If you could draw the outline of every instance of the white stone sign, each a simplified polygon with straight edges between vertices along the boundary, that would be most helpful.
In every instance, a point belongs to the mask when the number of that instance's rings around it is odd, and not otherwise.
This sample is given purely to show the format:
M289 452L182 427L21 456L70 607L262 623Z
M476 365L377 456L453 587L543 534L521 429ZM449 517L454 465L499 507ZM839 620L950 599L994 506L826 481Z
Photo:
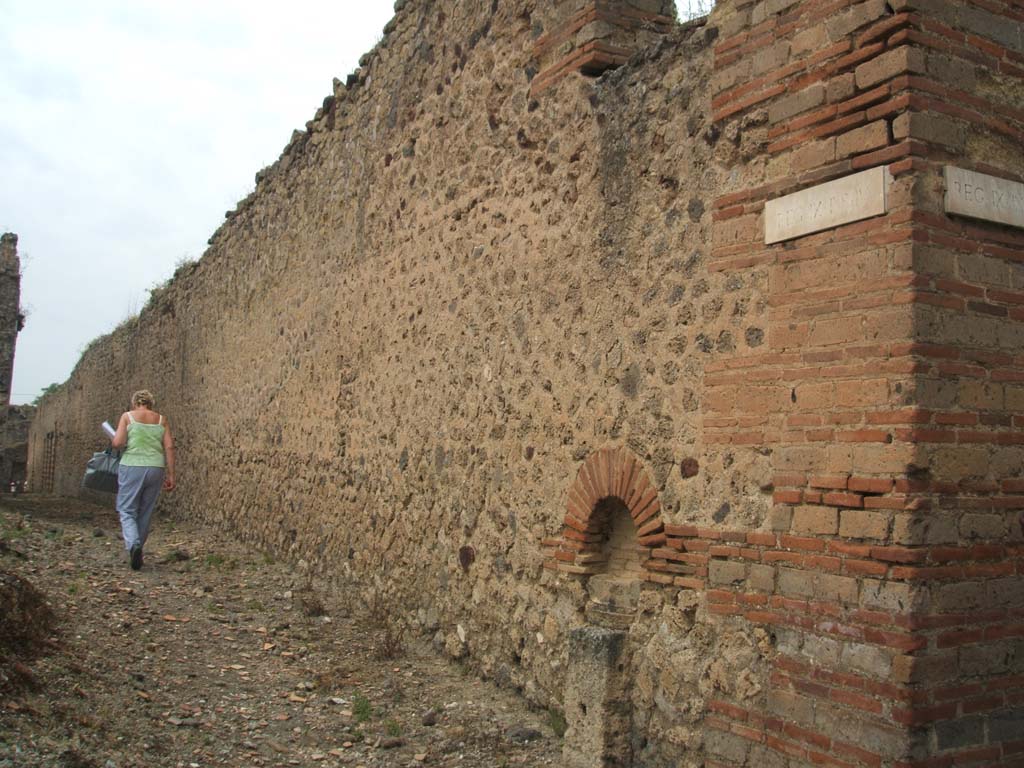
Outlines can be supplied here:
M945 197L945 212L1005 224L1016 227L1024 228L1024 184L946 165L944 171L946 192Z
M891 178L887 168L878 167L808 188L765 203L765 244L771 244L887 213L887 191Z

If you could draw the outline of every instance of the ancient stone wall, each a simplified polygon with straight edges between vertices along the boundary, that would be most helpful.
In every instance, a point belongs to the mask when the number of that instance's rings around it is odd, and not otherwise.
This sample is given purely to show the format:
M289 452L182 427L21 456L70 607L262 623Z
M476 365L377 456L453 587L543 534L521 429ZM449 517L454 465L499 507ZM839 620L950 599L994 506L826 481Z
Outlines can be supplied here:
M6 407L6 417L0 424L0 492L22 492L25 488L27 480L28 450L28 442L31 423L35 413L35 407L30 405L20 405Z
M207 253L158 292L140 316L89 348L68 383L43 402L30 443L33 488L75 494L85 458L103 443L98 422L118 416L133 388L154 388L179 441L180 487L164 507L214 521L317 572L385 591L409 623L482 672L568 714L566 765L851 766L1014 765L1020 753L1022 642L1019 409L1019 236L1013 228L946 213L947 164L1020 181L1021 19L1012 5L868 0L722 0L709 20L679 28L663 2L497 2L404 3L378 46L334 93L213 237ZM823 183L873 169L884 205L879 214L765 242L779 218L765 210L797 190L831 201ZM814 204L787 224L819 215ZM599 700L601 718L579 704Z

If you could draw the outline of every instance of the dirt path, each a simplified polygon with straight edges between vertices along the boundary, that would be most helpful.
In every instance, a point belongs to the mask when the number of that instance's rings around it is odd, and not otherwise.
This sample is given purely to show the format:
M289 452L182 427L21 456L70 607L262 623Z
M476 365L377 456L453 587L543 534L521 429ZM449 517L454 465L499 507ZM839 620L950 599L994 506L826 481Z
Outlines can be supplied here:
M58 615L54 641L36 657L25 656L5 688L0 674L0 766L60 766L71 768L242 766L539 766L560 764L561 743L548 712L528 709L521 698L480 681L418 641L406 640L404 653L387 661L377 657L387 624L353 608L346 595L307 583L296 570L200 526L157 519L141 572L128 570L113 511L83 502L27 496L0 499L0 570L18 574L43 591Z

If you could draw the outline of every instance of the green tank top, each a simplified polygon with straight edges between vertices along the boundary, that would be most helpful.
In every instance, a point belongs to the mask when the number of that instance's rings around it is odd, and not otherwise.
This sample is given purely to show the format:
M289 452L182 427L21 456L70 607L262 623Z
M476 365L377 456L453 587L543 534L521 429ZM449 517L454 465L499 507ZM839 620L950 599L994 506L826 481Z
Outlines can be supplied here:
M120 464L126 466L157 467L165 467L165 460L163 446L163 440L165 428L162 422L157 424L146 424L138 422L129 414L129 423L127 429L127 445L125 450L122 454Z

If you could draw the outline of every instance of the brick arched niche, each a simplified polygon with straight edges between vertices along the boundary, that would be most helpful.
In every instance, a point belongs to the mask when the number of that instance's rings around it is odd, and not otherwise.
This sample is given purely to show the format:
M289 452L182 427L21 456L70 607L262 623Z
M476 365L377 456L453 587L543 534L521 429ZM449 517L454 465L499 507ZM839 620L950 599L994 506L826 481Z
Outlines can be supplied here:
M564 573L587 576L621 571L623 576L644 580L647 573L645 566L655 548L663 546L666 541L658 491L640 460L625 447L609 447L594 452L584 461L569 491L562 535L551 543L556 545L549 567Z

